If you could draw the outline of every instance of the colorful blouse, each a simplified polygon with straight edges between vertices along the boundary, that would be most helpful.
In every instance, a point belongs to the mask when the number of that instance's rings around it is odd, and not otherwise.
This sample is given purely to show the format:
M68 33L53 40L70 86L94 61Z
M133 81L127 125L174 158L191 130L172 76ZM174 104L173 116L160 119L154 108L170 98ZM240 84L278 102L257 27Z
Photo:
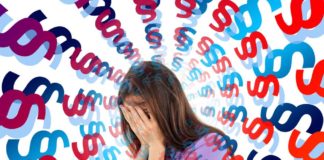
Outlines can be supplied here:
M223 160L223 158L226 154L227 150L227 148L222 148L224 142L221 142L222 137L223 136L217 133L208 133L201 137L201 138L190 144L182 151L177 151L173 148L167 147L166 150L166 160ZM224 160L227 159L226 157Z

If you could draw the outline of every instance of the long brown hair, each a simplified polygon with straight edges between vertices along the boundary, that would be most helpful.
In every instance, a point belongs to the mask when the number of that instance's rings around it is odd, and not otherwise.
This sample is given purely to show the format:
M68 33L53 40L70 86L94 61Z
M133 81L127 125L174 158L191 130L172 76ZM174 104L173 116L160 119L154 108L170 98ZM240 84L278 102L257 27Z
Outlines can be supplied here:
M200 121L193 112L179 81L173 72L162 64L157 62L144 61L140 63L132 66L125 76L121 84L118 95L119 99L117 104L121 105L127 96L132 95L137 95L142 97L148 104L153 116L155 116L158 123L165 137L165 142L167 146L171 146L176 149L182 151L187 147L188 142L194 142L202 136L213 131L224 136L223 132ZM139 141L121 113L121 127L127 144L132 144L128 146L133 155L136 155L141 145Z

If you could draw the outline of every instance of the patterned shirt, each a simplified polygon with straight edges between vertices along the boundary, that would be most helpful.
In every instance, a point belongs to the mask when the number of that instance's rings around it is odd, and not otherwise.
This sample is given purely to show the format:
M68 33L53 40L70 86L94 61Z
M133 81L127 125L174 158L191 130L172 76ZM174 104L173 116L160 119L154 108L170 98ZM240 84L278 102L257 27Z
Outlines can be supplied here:
M224 142L220 142L222 135L213 132L211 133L206 134L194 142L190 144L182 151L178 151L171 147L167 147L166 150L166 160L222 160L227 151L227 148L222 148Z

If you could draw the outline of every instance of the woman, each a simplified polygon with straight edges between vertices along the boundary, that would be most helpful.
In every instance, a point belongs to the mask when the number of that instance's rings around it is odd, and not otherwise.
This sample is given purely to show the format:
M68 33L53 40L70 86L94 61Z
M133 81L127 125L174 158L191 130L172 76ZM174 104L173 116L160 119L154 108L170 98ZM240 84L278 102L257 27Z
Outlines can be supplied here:
M121 125L125 138L129 145L129 149L137 159L153 160L176 159L221 159L229 154L231 148L224 148L224 141L219 140L225 135L219 130L203 123L196 116L192 110L188 101L181 87L181 84L172 71L163 65L157 62L149 62L145 61L131 67L120 86L118 103L122 112L122 121Z

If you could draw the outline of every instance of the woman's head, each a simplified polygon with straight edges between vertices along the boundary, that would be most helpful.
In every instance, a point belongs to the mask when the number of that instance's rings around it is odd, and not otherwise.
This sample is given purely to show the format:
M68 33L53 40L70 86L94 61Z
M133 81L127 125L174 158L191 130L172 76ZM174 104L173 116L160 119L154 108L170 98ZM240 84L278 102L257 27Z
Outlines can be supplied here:
M150 111L154 114L166 114L160 112L165 112L171 104L173 102L179 102L176 100L180 96L185 96L182 91L180 83L172 72L167 68L161 64L156 62L145 62L145 61L137 65L133 65L125 76L119 90L119 104L125 103L131 106L139 106L145 110L143 111Z
M200 130L208 128L208 132L216 131L219 132L219 130L206 125L199 121L192 110L179 81L173 72L162 64L157 62L149 62L145 61L135 66L132 66L126 75L120 87L118 104L125 104L131 106L139 106L146 112L150 112L152 116L154 116L158 123L164 135L166 145L170 145L182 151L187 146L183 146L189 141L194 141L201 137L201 134L205 134ZM132 141L129 137L125 137L129 142L133 141L135 146L130 146L131 151L134 153L139 149L140 145L138 140L123 117L122 118L122 128L125 133L130 133L134 138Z

